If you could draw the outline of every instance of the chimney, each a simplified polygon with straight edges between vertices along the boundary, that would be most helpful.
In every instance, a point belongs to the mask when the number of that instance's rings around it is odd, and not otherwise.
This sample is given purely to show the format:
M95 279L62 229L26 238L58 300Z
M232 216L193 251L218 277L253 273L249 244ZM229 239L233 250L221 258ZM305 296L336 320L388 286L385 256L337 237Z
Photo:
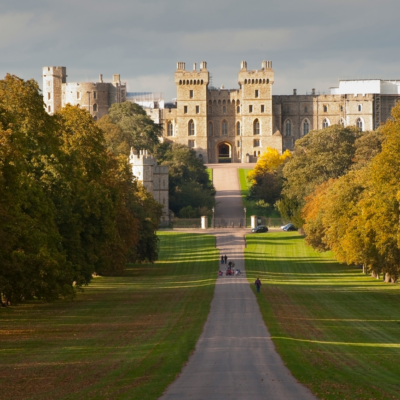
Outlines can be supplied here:
M315 88L313 88L312 91L312 95L315 95Z
M267 61L262 61L261 67L263 68L261 69L266 69L267 67Z
M247 69L247 62L246 61L242 61L241 64L241 69Z
M113 74L113 83L119 83L120 81L120 74Z
M293 89L293 95L297 95L297 89Z
M206 70L207 68L207 63L204 61L203 60L200 64L200 70L204 70L202 69Z
M197 64L195 63L193 63L193 71L197 71Z
M102 83L103 83L103 74L100 74L99 77L99 82Z
M185 63L183 62L177 62L177 70L185 70Z

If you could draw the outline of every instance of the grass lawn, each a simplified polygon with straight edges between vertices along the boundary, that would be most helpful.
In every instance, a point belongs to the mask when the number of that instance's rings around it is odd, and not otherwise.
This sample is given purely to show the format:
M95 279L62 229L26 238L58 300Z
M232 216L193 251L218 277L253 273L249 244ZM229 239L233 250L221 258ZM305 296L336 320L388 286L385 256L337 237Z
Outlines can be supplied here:
M38 303L27 303L13 307L0 309L0 399L157 399L177 375L193 350L208 315L213 294L218 266L218 255L215 247L215 238L211 236L162 232L159 236L161 240L160 261L152 265L146 264L130 265L124 277L99 277L72 302Z
M211 168L207 168L206 170L209 176L209 179L212 183L213 181L213 169Z
M296 233L283 233L272 233L247 236L246 271L251 284L258 275L263 284L258 300L263 316L278 351L286 364L296 378L308 387L321 399L400 399L400 289L399 285L390 285L361 274L361 270L336 263L329 253L318 253L305 245L303 238Z
M247 179L247 175L252 169L239 168L238 170L242 199L243 203L246 208L246 213L248 217L255 215L268 217L273 218L281 218L278 212L274 210L273 213L269 213L265 210L263 210L256 206L255 201L247 199L251 185ZM278 225L281 225L280 219Z

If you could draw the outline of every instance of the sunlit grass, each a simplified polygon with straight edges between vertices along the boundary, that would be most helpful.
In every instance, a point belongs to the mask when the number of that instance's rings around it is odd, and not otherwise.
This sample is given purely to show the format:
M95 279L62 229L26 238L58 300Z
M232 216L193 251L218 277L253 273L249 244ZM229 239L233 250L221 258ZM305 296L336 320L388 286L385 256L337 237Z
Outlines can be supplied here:
M318 253L305 245L303 238L296 233L285 232L262 234L247 237L246 262L246 272L251 284L258 275L263 283L261 294L257 296L263 316L279 353L296 378L307 386L322 399L400 399L400 367L397 360L400 355L400 285L389 285L361 274L361 269L337 264L329 253Z
M0 310L0 399L157 399L168 384L173 381L194 348L208 314L214 290L218 260L214 237L204 235L180 234L163 232L159 234L161 240L160 261L155 264L140 264L130 265L124 277L97 277L89 287L72 302L59 302L47 304L33 302Z
M211 168L207 168L206 170L209 176L210 183L211 182L213 182L213 169Z

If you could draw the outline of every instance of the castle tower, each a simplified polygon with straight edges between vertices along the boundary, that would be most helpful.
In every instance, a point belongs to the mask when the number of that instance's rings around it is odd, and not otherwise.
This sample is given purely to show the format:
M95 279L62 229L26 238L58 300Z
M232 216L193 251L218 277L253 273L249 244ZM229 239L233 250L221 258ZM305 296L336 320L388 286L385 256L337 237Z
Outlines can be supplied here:
M281 137L277 138L273 137L272 87L274 80L274 74L271 61L262 61L260 70L247 70L247 61L243 61L238 76L238 81L241 88L241 100L242 138L242 163L247 153L251 156L257 156L263 152L266 146L270 146L282 151Z
M179 122L175 127L175 141L186 145L194 149L199 156L206 162L208 162L207 149L207 89L209 81L209 73L207 69L207 62L201 62L199 72L194 62L192 71L185 71L185 62L178 62L175 74L175 83L177 86L177 102L178 108L176 113L176 117Z
M43 68L43 94L47 112L52 115L59 110L62 106L62 84L65 84L67 76L66 73L66 67L51 67L47 66Z
M132 148L131 150L129 158L129 162L132 166L132 174L140 181L141 181L146 190L152 194L155 200L163 205L163 221L169 221L169 166L159 166L156 159L143 150L139 151L139 152Z

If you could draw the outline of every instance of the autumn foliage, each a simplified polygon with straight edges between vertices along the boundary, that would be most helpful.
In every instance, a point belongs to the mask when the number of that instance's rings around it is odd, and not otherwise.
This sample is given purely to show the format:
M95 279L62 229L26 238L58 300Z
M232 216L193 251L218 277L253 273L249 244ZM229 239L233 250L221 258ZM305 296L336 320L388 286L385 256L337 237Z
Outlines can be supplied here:
M42 97L35 81L25 81L14 76L8 75L0 83L0 296L2 304L36 298L50 300L62 297L73 297L76 289L89 283L93 274L117 274L123 271L128 260L154 260L157 256L157 240L155 233L161 214L161 207L133 178L127 164L126 157L117 157L107 150L103 133L87 112L77 107L68 106L55 116L49 116L45 111Z
M335 180L322 183L306 199L306 203L303 209L304 229L307 235L306 241L318 250L331 249L339 261L362 266L365 272L370 272L372 276L379 278L382 273L385 282L397 282L400 272L400 191L399 187L400 175L400 102L392 111L392 118L376 132L367 134L363 140L359 139L360 147L354 168ZM365 145L369 140L371 145Z

